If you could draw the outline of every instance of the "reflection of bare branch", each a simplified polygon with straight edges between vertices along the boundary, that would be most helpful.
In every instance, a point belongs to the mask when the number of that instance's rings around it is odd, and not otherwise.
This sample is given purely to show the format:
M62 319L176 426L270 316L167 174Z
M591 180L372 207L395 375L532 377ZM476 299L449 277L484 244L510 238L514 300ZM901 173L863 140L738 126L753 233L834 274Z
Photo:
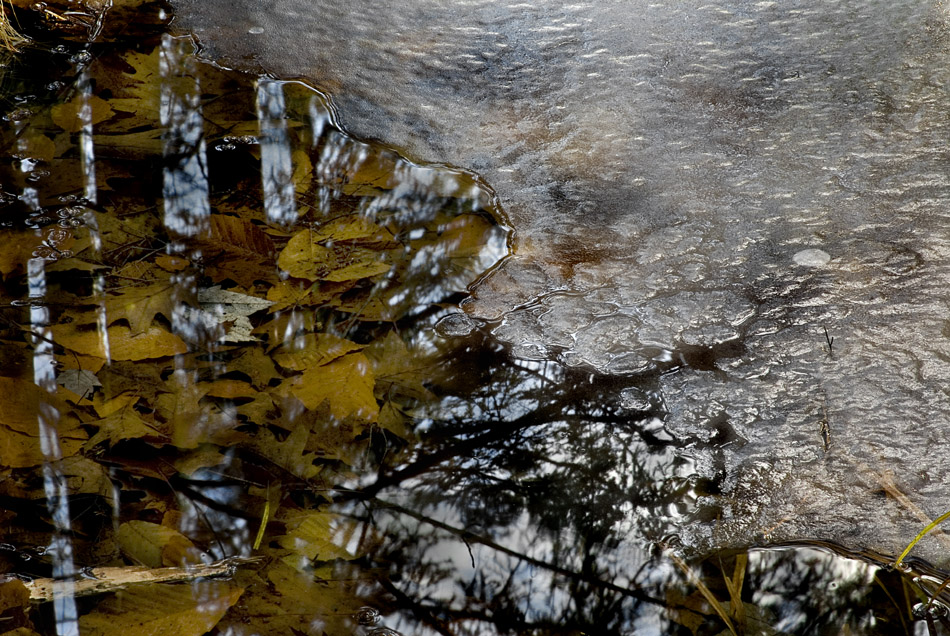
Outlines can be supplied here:
M526 555L506 547L488 538L432 518L394 503L376 499L381 509L386 509L409 516L416 520L453 534L467 542L476 543L515 558L532 565L566 577L572 580L588 583L596 587L616 592L628 597L642 601L657 604L666 607L665 601L650 595L641 588L635 588L625 587L582 572L578 572Z

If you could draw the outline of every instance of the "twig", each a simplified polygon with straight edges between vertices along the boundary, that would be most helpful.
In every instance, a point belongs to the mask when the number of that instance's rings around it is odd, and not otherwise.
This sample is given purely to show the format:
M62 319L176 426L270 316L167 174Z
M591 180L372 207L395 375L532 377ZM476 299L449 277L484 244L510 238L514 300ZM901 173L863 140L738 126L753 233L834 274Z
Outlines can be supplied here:
M71 581L62 579L40 578L24 583L30 593L31 601L40 603L53 600L57 595L62 595L64 586L69 586L69 595L74 596L84 596L112 592L134 585L150 583L183 582L204 578L232 576L237 566L259 562L261 557L231 557L207 564L200 564L181 567L149 568L142 566L90 568L82 571L82 576L90 578L81 578Z

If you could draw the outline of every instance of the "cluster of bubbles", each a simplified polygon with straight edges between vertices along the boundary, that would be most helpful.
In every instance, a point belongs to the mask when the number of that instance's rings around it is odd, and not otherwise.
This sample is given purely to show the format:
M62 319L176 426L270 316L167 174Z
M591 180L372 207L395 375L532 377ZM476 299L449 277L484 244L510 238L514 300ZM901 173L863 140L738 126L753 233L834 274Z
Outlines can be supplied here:
M235 150L240 146L246 146L257 145L259 142L258 138L252 135L225 135L220 142L213 147L218 151L231 151Z
M84 216L87 210L87 201L79 197L68 195L59 199L66 205L54 210L45 209L32 214L25 219L25 224L29 227L47 227L46 233L42 243L33 250L32 257L52 261L73 257L72 251L61 246L73 237L73 230L84 225Z
M374 608L363 606L356 612L355 617L358 624L365 627L373 627L369 631L365 632L366 636L403 636L400 632L384 626L375 627L381 622L381 615L379 611Z

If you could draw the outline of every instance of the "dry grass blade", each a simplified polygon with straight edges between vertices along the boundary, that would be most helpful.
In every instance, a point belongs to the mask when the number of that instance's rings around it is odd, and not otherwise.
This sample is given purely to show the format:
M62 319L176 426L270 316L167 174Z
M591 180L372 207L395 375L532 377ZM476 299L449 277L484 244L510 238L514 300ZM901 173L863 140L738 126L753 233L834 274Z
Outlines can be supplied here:
M685 574L688 579L700 592L716 613L723 621L726 625L730 633L734 636L739 636L726 610L708 588L685 562L674 554L669 555L676 566Z
M730 598L730 603L731 613L735 618L737 624L742 628L745 622L745 607L741 600L741 594L748 562L748 555L745 553L741 553L736 557L736 561L732 578L727 575L724 569L720 567Z
M18 51L19 47L27 41L24 37L20 35L10 22L9 16L5 7L12 6L5 2L0 4L0 49L9 52L14 52Z

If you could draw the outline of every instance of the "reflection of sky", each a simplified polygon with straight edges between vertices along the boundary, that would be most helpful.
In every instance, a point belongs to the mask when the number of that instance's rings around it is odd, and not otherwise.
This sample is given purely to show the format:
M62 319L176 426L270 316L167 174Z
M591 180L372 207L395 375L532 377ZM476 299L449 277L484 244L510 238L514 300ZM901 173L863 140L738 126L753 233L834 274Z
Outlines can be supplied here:
M279 227L287 227L293 224L297 219L291 145L288 135L282 82L261 79L258 83L257 98L257 111L260 131L261 175L264 197L264 209L269 222Z
M208 197L209 190L206 149L203 120L200 107L201 92L197 75L182 73L183 65L189 61L193 45L190 40L165 36L162 40L161 71L163 78L161 93L160 118L165 131L163 138L165 161L163 172L164 225L173 235L196 236L205 229L211 212ZM190 87L186 85L189 77L193 78Z

